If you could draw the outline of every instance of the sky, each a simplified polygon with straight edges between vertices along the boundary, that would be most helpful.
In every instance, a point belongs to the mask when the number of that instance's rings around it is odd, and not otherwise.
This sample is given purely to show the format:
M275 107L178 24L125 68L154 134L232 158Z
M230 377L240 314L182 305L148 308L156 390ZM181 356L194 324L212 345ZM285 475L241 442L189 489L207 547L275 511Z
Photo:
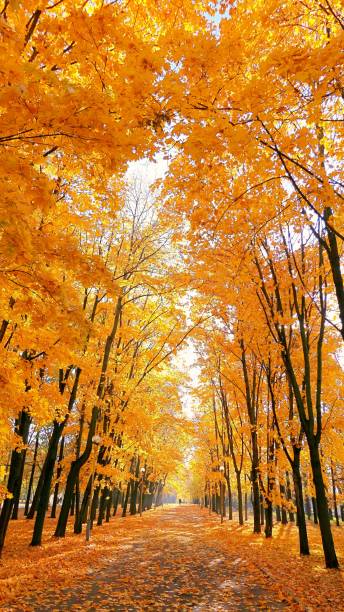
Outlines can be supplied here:
M174 358L176 362L176 366L182 370L187 372L189 376L191 390L186 387L180 387L180 394L184 412L187 418L193 418L195 414L193 407L193 403L191 393L193 388L197 387L199 382L199 369L196 363L197 358L193 344L191 339L189 338L178 352L177 356ZM126 177L128 181L135 179L142 181L144 187L150 188L156 180L164 178L168 171L169 162L161 155L156 155L156 161L151 161L147 159L143 159L130 163L129 167L126 173Z

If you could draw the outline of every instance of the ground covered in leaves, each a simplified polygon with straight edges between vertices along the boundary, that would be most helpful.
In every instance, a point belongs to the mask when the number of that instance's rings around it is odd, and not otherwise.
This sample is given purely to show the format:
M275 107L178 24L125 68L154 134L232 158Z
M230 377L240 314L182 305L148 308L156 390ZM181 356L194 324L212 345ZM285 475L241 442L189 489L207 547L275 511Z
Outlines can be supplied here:
M339 611L344 609L343 571L325 570L321 553L319 534L315 527L309 526L312 554L311 558L299 559L297 552L297 529L292 525L274 527L274 539L266 541L263 536L253 536L250 524L240 527L227 521L222 526L217 517L195 506L167 507L134 517L118 518L100 528L94 528L91 543L87 544L82 537L73 535L70 530L66 539L56 540L52 536L55 521L50 519L44 546L39 548L28 548L30 522L23 519L11 524L11 531L0 567L0 609L8 611L49 611L76 610L93 611L193 610L198 611L221 610L328 610ZM344 565L344 536L340 528L333 528L341 561Z

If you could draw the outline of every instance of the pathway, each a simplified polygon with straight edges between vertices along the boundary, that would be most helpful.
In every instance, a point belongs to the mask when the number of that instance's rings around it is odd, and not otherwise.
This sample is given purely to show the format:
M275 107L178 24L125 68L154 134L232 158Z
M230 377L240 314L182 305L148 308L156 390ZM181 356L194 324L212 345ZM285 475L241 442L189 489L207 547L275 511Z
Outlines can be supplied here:
M143 521L138 517L129 517L124 521L132 521L132 529L126 531L115 546L104 547L104 553L99 564L87 568L87 576L67 587L60 588L48 582L44 591L31 593L30 598L18 598L15 606L5 609L10 612L21 611L55 612L65 610L136 612L155 610L159 611L190 610L206 612L214 610L277 610L284 606L280 603L274 603L274 594L265 586L250 583L245 572L245 555L238 557L223 540L224 526L219 525L218 517L210 517L196 506L181 506L145 513ZM112 524L112 529L117 529L116 522ZM90 546L101 546L98 542Z

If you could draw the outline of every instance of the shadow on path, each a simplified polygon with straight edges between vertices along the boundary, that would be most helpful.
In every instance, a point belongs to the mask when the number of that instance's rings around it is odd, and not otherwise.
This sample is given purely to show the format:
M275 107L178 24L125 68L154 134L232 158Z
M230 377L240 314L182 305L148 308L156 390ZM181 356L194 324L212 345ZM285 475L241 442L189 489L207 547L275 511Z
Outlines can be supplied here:
M102 611L109 610L121 612L157 610L165 611L180 610L208 611L215 610L278 610L284 607L282 603L274 602L274 595L262 586L251 584L245 577L245 559L233 557L229 548L221 545L221 527L212 517L208 517L195 506L165 507L163 511L146 513L141 525L139 517L133 517L133 531L127 530L125 536L114 546L104 546L104 555L97 567L88 567L88 577L67 588L54 588L50 583L44 592L30 594L30 598L20 598L8 611L26 611L55 612L65 610Z

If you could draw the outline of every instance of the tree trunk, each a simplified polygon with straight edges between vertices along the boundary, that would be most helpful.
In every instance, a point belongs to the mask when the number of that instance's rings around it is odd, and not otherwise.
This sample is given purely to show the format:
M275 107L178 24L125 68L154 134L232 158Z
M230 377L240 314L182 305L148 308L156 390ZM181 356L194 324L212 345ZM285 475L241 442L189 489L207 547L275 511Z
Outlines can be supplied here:
M130 513L131 515L135 515L137 511L137 497L139 486L139 477L140 459L136 459L135 475L136 479L136 480L131 479L131 485L130 506ZM133 463L132 466L133 468Z
M299 545L300 555L309 555L310 553L309 548L305 514L304 506L303 502L302 479L300 471L300 459L299 454L295 455L294 453L293 477L296 500L297 516L297 522L299 537ZM294 449L295 454L296 449Z
M266 505L265 510L265 537L267 538L271 538L272 536L273 520L273 513L272 502L269 500L265 500Z
M120 489L116 488L115 490L114 501L113 512L113 516L116 516L119 502L120 498Z
M336 234L331 228L328 222L333 212L329 206L324 209L324 218L325 218L329 250L326 249L330 264L335 288L341 323L341 333L344 340L344 288L343 277L341 269L341 263Z
M317 505L316 500L312 495L312 501L313 515L314 523L317 524L318 524L318 518Z
M108 487L109 486L105 486L102 491L99 508L97 524L99 526L101 526L103 521L105 517L105 513L108 500L110 496L110 491Z
M281 510L281 521L283 525L286 525L288 523L287 514L285 507L285 486L281 484L280 487L280 491L282 503Z
M228 495L228 520L232 520L233 516L232 503L232 493L231 486L230 477L226 475L226 479ZM223 516L225 516L225 512L224 511Z
M257 434L256 430L253 430L251 434L252 456L251 477L253 500L252 498L253 509L254 527L253 529L254 533L261 533L261 523L260 502L259 479L258 471L259 465L258 445ZM263 514L264 517L264 511Z
M64 435L61 440L60 447L59 457L58 460L59 464L57 470L56 479L57 481L54 488L54 494L51 512L51 518L56 518L56 511L58 499L59 483L59 479L62 473L62 469L61 462L63 458L64 448L64 442L65 440Z
M107 499L106 502L106 514L105 519L106 523L109 523L111 515L111 509L114 495L114 491L112 490L109 494Z
M25 463L27 451L27 449L23 449L22 453L20 473L19 476L15 490L13 494L13 504L12 519L16 520L18 519L18 515L20 499L21 490Z
M72 461L66 484L64 496L56 529L55 534L56 537L64 537L66 529L70 506L76 483L79 474L82 467L88 460L92 449L92 439L95 433L98 414L99 410L97 406L94 406L93 408L86 446L84 451L79 458Z
M129 497L131 487L131 483L132 481L130 480L127 486L126 493L123 505L122 512L122 517L124 517L126 516L127 508Z
M31 506L27 514L27 518L29 519L33 519L35 514L40 497L43 484L44 481L47 462L47 456L46 456L44 461L40 475L38 481L31 505Z
M75 489L72 495L70 510L70 516L73 517L74 517L75 513L76 498L76 494Z
M245 512L245 521L249 520L248 519L248 496L246 486L247 486L246 483L247 477L245 472L244 480L245 478L245 494L244 498Z
M20 479L22 472L23 451L17 451L16 449L12 451L8 482L7 487L8 491L13 495L19 485ZM7 530L13 507L14 502L13 498L6 498L3 502L0 517L0 557L4 544ZM22 439L27 441L31 419L29 415L26 411L22 411L19 416L16 428L16 432Z
M336 489L335 476L332 463L331 461L331 473L332 485L333 497L333 501L334 513L336 521L336 525L339 527L340 526L338 509L337 504Z
M34 451L33 460L30 476L29 484L27 494L24 512L24 515L27 516L29 509L30 502L33 484L34 478L35 469L36 465L39 442L39 432L37 432Z
M88 504L88 500L90 495L92 483L92 477L89 477L84 494L79 512L75 514L74 527L74 534L78 534L82 532L82 524L86 522L87 518L86 516Z
M328 511L328 507L324 482L322 472L318 445L315 443L309 443L309 448L312 470L314 486L315 486L318 515L325 561L327 568L338 568L339 566L335 550Z
M242 525L244 524L243 515L243 509L242 490L240 472L236 471L237 488L238 502L238 506L239 524Z
M45 517L48 506L50 491L58 449L58 445L64 424L55 422L54 423L53 431L51 436L47 453L46 462L45 477L43 483L40 497L37 508L37 512L32 539L31 546L41 545Z
M98 485L95 489L93 495L91 506L91 530L93 527L93 522L95 521L99 500L100 486Z
M287 492L287 497L288 501L292 501L292 496L290 482L289 473L287 470L286 474ZM294 522L295 520L294 511L293 513L290 509L289 511L289 520L290 522Z

